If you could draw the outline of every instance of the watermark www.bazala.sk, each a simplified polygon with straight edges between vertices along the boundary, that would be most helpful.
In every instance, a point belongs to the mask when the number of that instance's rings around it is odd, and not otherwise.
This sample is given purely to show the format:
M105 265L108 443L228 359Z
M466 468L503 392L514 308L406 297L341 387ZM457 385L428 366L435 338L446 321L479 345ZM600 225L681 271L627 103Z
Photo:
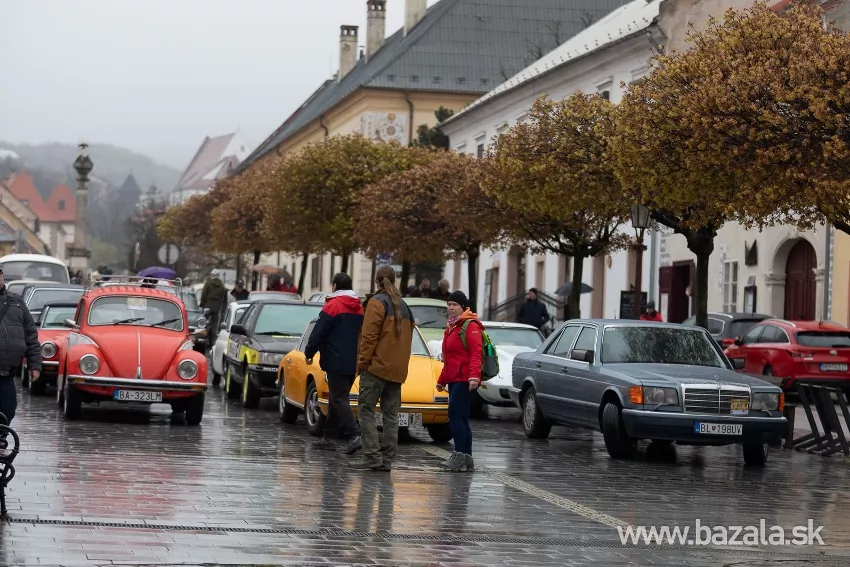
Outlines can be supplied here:
M736 546L785 546L790 545L799 546L824 545L820 533L824 526L815 527L813 519L809 519L807 526L795 526L789 529L778 526L767 526L765 520L760 520L759 525L719 526L702 525L701 521L697 519L694 526L638 526L616 527L622 545L657 544L698 546L707 545Z

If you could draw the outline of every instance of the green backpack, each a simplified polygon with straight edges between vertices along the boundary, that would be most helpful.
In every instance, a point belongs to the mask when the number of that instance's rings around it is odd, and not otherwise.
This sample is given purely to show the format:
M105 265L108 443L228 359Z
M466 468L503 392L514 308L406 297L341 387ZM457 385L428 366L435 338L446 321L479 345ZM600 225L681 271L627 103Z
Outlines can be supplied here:
M482 361L481 376L482 382L487 381L499 375L499 365L498 356L495 348L486 332L482 330ZM464 347L468 352L468 347L466 339L466 332L467 328L472 321L467 319L462 325L460 332L460 337Z

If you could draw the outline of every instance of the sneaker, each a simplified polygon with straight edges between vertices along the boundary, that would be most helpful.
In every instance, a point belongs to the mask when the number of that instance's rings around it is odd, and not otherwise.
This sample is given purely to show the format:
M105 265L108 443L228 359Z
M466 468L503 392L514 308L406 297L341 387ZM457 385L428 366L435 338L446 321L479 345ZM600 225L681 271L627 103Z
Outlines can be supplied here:
M472 456L473 455L467 454L465 456L465 460L466 470L470 471L474 470L474 460Z
M441 468L448 471L453 472L464 472L467 470L466 461L466 454L455 452L452 456L446 463L441 464Z
M357 460L348 462L348 467L355 470L369 470L378 471L385 470L383 463L379 464L375 464L371 462L361 459Z
M383 462L379 467L375 468L375 470L385 472L389 472L393 469L391 463L389 463Z
M352 455L362 448L362 444L360 435L351 438L345 448L343 452L347 455Z
M455 458L456 458L455 455L459 453L455 452L452 452L450 456L444 461L437 465L441 468L448 468Z
M336 446L334 442L326 438L322 437L321 439L313 442L311 447L318 449L328 451L336 451Z

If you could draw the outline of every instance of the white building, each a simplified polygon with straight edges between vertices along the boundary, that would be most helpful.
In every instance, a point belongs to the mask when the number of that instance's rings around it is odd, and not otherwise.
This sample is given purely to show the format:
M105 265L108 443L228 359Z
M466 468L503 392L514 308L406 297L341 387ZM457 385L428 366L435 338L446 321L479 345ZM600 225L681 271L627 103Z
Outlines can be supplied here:
M180 180L172 192L171 199L171 204L176 205L184 203L192 196L206 193L211 189L215 182L228 176L250 153L249 149L240 132L214 137L206 137L202 144L182 175Z
M442 130L449 136L452 149L481 157L492 139L526 118L534 101L545 94L556 100L565 98L577 91L600 94L615 103L620 101L623 91L621 83L631 84L646 74L653 46L663 44L657 26L660 0L636 0L609 14L444 123ZM483 251L479 263L479 311L483 316L502 315L503 309L492 309L499 305L509 305L520 298L528 288L533 287L552 295L560 285L570 280L572 260L552 254L534 256L514 247L510 250ZM581 316L620 318L622 291L629 291L635 282L636 252L627 250L585 260L583 280L595 290L581 296ZM648 292L648 299L657 299L657 235L647 235L648 251L644 254L641 289ZM457 261L447 266L446 275L453 288L466 289L468 285L466 261ZM623 225L620 230L634 236L631 226Z

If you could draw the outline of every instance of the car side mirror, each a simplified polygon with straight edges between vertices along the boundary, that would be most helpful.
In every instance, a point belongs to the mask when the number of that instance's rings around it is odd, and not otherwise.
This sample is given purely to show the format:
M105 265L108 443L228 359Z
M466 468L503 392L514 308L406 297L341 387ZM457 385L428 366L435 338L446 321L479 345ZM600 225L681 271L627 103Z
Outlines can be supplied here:
M76 323L73 319L65 319L63 322L64 327L72 329L74 329L78 328L78 327Z
M592 364L594 362L594 358L595 352L592 350L588 350L574 349L571 353L570 359L573 360Z
M741 346L742 344L740 337L736 337L734 340L734 345L737 346Z
M240 335L247 336L248 332L245 326L240 324L235 324L230 327L230 333Z
M735 370L740 370L744 369L745 365L745 359L741 359L737 358L736 359L732 359L732 363Z

